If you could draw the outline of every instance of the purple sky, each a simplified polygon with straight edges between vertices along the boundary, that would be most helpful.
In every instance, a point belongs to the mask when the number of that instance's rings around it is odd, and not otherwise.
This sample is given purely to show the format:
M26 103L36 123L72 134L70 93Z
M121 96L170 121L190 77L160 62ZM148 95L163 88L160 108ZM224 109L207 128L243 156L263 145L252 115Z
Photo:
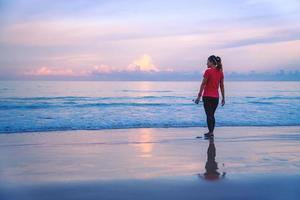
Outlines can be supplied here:
M153 0L149 1L131 0L71 0L0 0L0 74L7 77L22 76L88 76L99 73L105 74L110 73L130 72L193 71L203 71L206 66L206 60L209 55L214 54L222 57L225 70L229 72L272 71L280 69L291 70L300 70L300 0L241 0L215 1L187 0L183 1L169 0Z

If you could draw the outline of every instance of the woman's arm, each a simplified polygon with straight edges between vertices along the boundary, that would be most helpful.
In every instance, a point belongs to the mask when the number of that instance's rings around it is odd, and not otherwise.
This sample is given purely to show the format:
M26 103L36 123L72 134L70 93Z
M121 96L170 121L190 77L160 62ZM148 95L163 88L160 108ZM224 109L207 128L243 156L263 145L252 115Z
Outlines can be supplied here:
M205 77L204 77L201 84L197 99L195 101L196 104L198 104L200 100L204 89L207 82L207 78Z
M222 96L222 100L221 105L224 106L225 104L225 95L224 82L224 78L222 78L220 82L220 87Z

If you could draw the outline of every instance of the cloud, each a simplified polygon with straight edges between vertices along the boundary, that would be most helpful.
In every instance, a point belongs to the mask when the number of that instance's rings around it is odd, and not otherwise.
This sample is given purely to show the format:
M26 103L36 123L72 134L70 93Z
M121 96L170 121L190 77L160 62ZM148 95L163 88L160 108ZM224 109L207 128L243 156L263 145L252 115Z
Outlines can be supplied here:
M32 71L25 72L25 75L36 76L74 76L75 74L72 69L52 69L48 67L44 66L45 67L41 67L35 70L30 70Z
M115 40L126 39L129 37L134 37L137 35L134 31L135 27L130 24L124 25L121 21L101 22L93 20L88 21L80 20L71 20L61 19L59 20L38 20L13 23L2 27L0 31L0 42L5 44L16 45L33 46L48 47L69 45L70 46L74 46L86 44L93 44L97 41L111 41Z
M237 72L236 68L239 69L238 72L248 72L252 70L261 71L269 71L281 69L287 69L300 70L300 65L299 52L300 40L296 40L294 41L288 41L273 43L267 43L250 45L231 48L226 49L222 49L216 52L216 54L222 57L225 71L233 71ZM231 56L235 54L237 56Z
M145 54L138 58L138 59L133 61L132 63L128 65L127 70L130 71L135 71L152 72L158 72L159 70L153 63L152 59L149 55Z
M58 76L56 77L62 76L66 77L67 76L82 76L80 77L89 76L95 76L102 75L123 73L127 74L157 72L171 72L174 70L170 68L168 68L165 70L159 70L153 63L151 56L147 54L144 54L135 60L124 70L117 69L104 64L96 65L84 69L80 69L74 70L71 68L63 68L63 69L55 67L50 67L44 66L24 72L23 75L28 76Z
M0 17L0 74L8 73L15 74L35 67L48 66L48 70L40 70L44 73L37 73L37 69L30 72L34 74L69 74L57 69L68 69L76 75L93 76L105 75L119 72L139 72L146 73L168 71L168 67L177 71L186 70L190 71L204 69L207 57L211 54L216 54L224 57L224 66L233 71L258 70L262 71L283 68L299 68L299 57L292 52L299 52L300 26L298 22L300 18L299 10L300 6L300 0L249 0L237 2L236 0L223 1L219 0L207 1L192 0L187 3L183 1L173 0L159 1L160 0L146 1L127 0L121 1L75 1L71 4L66 0L57 1L45 0L41 1L33 0L4 0L1 8ZM283 42L279 49L273 49ZM138 57L137 56L144 52L148 53Z
M114 71L112 68L106 65L100 64L102 65L97 66L99 65L94 66L92 70L91 69L90 74L106 73L110 73Z

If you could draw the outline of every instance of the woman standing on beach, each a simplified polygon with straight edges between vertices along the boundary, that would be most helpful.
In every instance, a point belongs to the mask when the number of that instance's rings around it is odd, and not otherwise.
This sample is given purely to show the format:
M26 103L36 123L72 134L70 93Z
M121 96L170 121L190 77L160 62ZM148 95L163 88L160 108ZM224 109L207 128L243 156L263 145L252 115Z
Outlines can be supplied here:
M195 101L196 104L198 104L202 96L205 111L207 118L207 124L209 132L204 134L205 137L213 137L214 135L215 119L214 114L218 105L219 101L219 95L218 88L220 87L222 95L222 100L221 105L224 106L225 104L224 78L221 59L220 57L214 55L210 55L207 61L207 65L208 69L207 68L203 76L203 80L201 84L197 99Z

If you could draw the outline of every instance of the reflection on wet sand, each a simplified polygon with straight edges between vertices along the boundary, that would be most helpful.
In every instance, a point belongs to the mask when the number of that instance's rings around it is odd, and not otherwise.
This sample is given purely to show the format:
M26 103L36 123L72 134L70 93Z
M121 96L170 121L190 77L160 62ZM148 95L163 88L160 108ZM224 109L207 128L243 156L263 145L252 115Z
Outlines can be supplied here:
M153 143L153 137L152 133L150 129L142 129L139 131L138 138L138 142L140 142L141 143L134 145L139 149L140 153L140 156L143 157L147 158L148 157L152 157Z
M221 172L223 173L218 172L218 164L215 159L216 157L216 148L214 142L214 138L210 138L209 141L209 145L207 151L207 160L205 165L205 169L206 171L203 175L199 175L202 177L207 180L218 180L225 177L226 173L227 172Z

